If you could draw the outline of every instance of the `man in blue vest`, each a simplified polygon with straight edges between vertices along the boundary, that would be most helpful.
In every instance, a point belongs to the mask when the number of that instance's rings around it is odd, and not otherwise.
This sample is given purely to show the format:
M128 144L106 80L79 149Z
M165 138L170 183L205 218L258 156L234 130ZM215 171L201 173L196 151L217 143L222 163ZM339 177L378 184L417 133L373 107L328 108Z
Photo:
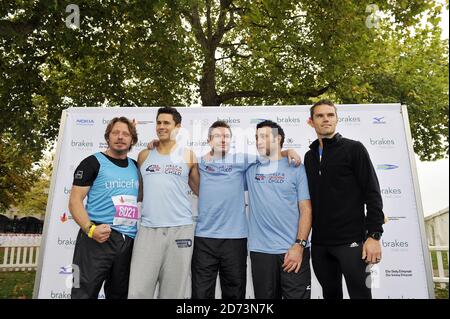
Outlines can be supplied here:
M79 268L79 287L72 287L71 299L96 299L103 284L106 299L126 299L128 294L128 287L131 257L134 239L136 232L139 215L138 210L139 173L135 161L126 156L137 141L137 133L133 123L124 117L115 117L108 125L105 132L105 139L108 144L108 149L104 152L98 152L84 159L75 170L73 184L69 201L69 209L74 219L80 227L75 246L73 261L74 266ZM86 206L82 203L87 196Z

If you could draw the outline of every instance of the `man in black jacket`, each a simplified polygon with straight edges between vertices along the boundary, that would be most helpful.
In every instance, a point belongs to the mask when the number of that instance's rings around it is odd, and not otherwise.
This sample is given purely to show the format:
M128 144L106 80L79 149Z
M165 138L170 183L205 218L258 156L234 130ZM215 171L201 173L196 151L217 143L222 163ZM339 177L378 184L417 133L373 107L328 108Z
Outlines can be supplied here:
M305 156L305 164L313 210L312 237L312 249L311 253L314 272L323 290L323 298L328 299L343 299L342 276L344 276L350 298L355 299L371 299L371 289L370 264L378 264L381 259L381 248L380 239L383 231L384 215L382 209L382 200L378 180L367 150L362 143L342 137L336 130L338 119L335 105L330 100L322 100L311 106L309 123L316 131L318 139L311 144L310 149Z

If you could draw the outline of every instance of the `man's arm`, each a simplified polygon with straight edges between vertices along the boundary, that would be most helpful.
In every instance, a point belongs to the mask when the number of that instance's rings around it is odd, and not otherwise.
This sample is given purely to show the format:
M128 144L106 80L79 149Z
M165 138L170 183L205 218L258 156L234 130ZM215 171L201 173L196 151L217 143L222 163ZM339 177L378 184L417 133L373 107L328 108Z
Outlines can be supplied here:
M81 228L83 232L88 233L90 228L91 224L87 211L85 209L83 202L89 191L90 187L88 186L77 186L73 185L71 191L69 202L69 210L74 219ZM111 232L110 225L102 224L95 227L92 237L95 240L100 243L102 243L108 240Z
M353 165L356 178L362 190L364 201L366 205L366 226L368 234L375 232L383 232L384 217L382 200L380 188L377 176L369 155L368 152L362 143L358 143L355 152ZM380 262L381 258L381 245L379 241L372 238L368 237L363 246L362 259L369 263L375 264Z
M312 208L310 200L303 200L299 202L298 201L299 217L297 237L299 239L306 240L308 239L312 224ZM296 274L300 270L302 261L304 248L300 244L294 243L285 255L284 262L282 266L284 271L289 272L295 271Z
M288 157L289 166L293 161L295 164L295 166L299 166L302 162L301 160L301 156L293 149L289 149L281 151L281 155L284 157Z
M145 149L138 154L138 161L137 159L138 166L139 184L139 188L137 202L142 202L143 198L143 183L142 176L140 172L140 169L143 163L147 157L150 151Z
M89 231L89 227L91 223L87 212L85 209L83 202L87 195L90 189L90 186L82 187L73 185L70 193L69 202L69 210L72 216L75 221L86 234Z
M190 169L189 177L189 181L188 183L194 194L198 196L199 192L200 177L199 173L198 164L195 154L192 150L189 150L187 155L188 157L188 166Z
M378 180L376 173L371 161L369 154L363 144L358 143L354 152L354 159L353 168L355 176L362 191L364 202L366 205L367 212L366 223L367 230L369 233L374 232L383 232L384 217L382 197Z

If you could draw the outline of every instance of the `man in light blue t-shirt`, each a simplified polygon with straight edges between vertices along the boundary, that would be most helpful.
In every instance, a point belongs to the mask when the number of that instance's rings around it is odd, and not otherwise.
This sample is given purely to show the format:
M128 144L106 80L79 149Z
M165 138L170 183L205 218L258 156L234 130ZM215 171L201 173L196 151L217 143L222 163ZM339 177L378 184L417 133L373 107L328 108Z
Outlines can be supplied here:
M232 132L228 124L223 121L216 121L210 127L208 133L208 142L212 150L198 159L200 179L198 217L195 234L192 262L192 299L210 299L215 297L216 279L219 273L222 299L245 299L247 260L247 242L248 228L245 210L245 173L248 167L256 161L256 156L246 154L230 152ZM300 165L300 158L294 150L282 151L282 155L296 160L296 165Z
M261 157L257 163L249 167L246 173L248 187L250 212L249 217L249 245L255 298L272 299L286 298L291 299L310 299L311 274L309 262L310 256L309 246L307 240L311 229L312 217L312 212L307 180L305 169L303 165L296 167L290 166L286 158L282 157L281 150L284 140L284 131L277 123L270 121L263 121L257 125L256 142L258 151Z

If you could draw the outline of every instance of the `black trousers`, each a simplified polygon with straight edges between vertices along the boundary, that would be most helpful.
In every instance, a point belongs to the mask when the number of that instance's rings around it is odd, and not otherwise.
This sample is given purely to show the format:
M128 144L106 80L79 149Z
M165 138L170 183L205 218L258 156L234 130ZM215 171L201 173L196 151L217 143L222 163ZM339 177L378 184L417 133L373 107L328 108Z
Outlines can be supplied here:
M128 289L130 266L134 239L113 230L108 240L104 243L100 243L90 238L80 229L76 241L73 260L74 267L78 266L79 272L79 287L73 286L71 293L71 299L97 299L100 290L104 282L105 299L126 299L128 294ZM74 277L78 273L74 271ZM78 280L74 280L75 285Z
M362 258L362 254L363 242L345 245L335 246L328 246L312 245L312 263L315 274L319 282L322 287L324 299L343 299L342 275L344 276L350 299L372 299L370 284L371 283L370 272L368 266Z
M311 299L311 280L310 257L310 248L304 248L303 257L301 267L298 273L292 272L288 273L283 270L282 266L285 254L269 254L257 252L250 252L252 275L255 297L257 299Z
M247 239L222 239L195 237L194 242L193 254L191 267L192 285L192 299L215 299L216 278L219 273L222 296L222 299L244 299L246 290L247 252Z

